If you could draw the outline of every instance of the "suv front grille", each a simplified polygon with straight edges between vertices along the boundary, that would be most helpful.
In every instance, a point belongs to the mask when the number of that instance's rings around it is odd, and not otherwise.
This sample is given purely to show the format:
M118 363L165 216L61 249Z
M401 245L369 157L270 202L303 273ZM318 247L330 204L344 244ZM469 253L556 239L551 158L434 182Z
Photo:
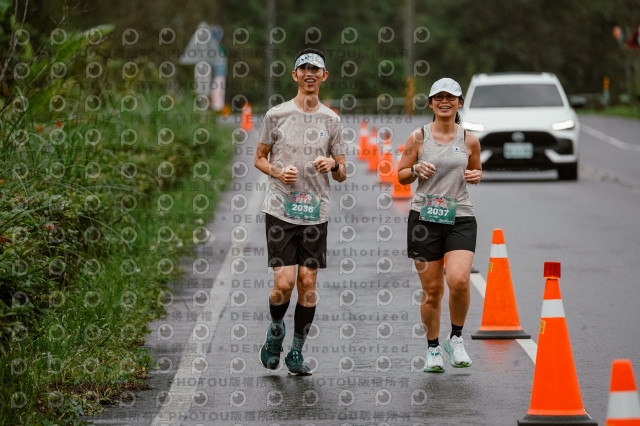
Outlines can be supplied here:
M529 142L533 144L535 148L550 148L552 149L557 146L558 142L554 136L546 132L534 131L521 132L524 134L524 138L521 142ZM487 134L480 142L483 148L492 149L499 148L501 151L504 143L510 142L514 142L512 135L513 131L507 132L499 132Z
M549 160L545 154L545 150L550 149L562 155L568 155L573 154L573 144L571 140L567 139L557 139L552 135L546 132L537 132L533 131L523 132L524 136L522 142L527 142L533 144L533 158L527 159L506 159L503 155L503 144L513 142L513 131L508 132L498 132L488 134L480 140L481 150L489 150L493 151L493 155L483 164L483 168L490 170L523 170L556 168L555 164Z

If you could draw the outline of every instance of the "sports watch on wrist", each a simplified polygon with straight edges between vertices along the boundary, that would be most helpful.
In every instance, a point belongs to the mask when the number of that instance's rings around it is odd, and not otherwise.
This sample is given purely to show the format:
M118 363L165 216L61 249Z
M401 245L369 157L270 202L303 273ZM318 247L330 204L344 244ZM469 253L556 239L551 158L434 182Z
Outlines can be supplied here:
M418 177L418 174L415 169L415 164L411 166L411 172L412 176L417 177Z
M334 167L329 170L332 172L337 172L339 169L339 165L340 165L336 160L336 163Z

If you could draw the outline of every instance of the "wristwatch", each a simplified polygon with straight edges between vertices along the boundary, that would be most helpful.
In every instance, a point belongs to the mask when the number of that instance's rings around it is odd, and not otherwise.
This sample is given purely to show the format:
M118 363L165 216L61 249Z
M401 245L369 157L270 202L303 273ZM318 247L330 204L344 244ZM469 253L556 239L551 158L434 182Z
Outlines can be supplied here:
M412 176L417 177L419 176L415 169L415 164L411 166L411 172Z
M341 164L336 161L336 163L334 167L329 170L332 172L337 172L339 169L339 165Z

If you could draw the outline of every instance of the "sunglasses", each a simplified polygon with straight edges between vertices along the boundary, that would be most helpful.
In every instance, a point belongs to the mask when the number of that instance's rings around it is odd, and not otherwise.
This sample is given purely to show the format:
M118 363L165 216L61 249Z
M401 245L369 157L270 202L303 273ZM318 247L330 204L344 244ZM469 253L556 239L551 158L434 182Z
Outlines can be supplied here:
M445 98L449 101L455 101L459 97L451 94L442 95L444 94L437 94L433 96L433 99L437 101L441 101L445 99Z

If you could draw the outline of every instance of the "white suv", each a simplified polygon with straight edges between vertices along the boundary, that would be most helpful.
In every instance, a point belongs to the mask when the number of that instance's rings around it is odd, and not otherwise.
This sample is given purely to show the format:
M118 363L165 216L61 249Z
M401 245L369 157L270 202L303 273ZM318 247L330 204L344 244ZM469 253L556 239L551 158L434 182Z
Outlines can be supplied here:
M461 113L463 127L477 135L481 145L481 161L485 170L534 170L557 169L559 180L576 180L578 176L579 136L579 124L577 115L570 105L566 95L557 77L550 73L497 73L495 74L477 74L472 77Z

